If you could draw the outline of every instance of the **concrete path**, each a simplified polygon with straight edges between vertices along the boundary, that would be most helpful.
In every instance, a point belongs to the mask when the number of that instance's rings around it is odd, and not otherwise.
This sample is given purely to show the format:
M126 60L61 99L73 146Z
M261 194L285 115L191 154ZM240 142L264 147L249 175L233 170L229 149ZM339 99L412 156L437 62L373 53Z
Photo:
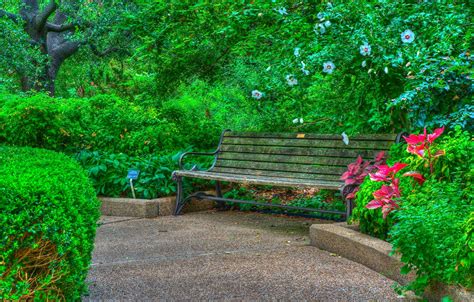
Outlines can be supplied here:
M316 220L237 212L199 212L176 217L161 217L154 219L141 219L121 217L103 217L97 236L93 262L89 275L90 293L83 301L125 300L130 301L295 301L396 301L397 296L391 288L393 281L363 266L308 245L309 224L328 222Z

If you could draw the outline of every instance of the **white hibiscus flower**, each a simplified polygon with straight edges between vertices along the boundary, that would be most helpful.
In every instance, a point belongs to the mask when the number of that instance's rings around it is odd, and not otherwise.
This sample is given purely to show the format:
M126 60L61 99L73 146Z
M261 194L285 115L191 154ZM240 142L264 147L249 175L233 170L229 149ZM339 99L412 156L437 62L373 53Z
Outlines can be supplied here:
M364 56L367 56L371 54L371 47L367 42L365 43L364 44L360 46L360 54Z
M401 33L401 39L403 43L411 43L413 42L415 38L415 34L410 30L408 29Z
M290 74L291 75L287 75L286 78L287 82L289 86L294 86L298 84L298 82L294 75Z
M330 74L334 71L335 67L334 63L330 61L328 61L323 63L323 72L325 72L329 74Z
M297 123L303 124L304 122L303 118L295 118L295 120L294 118L292 122L295 124L299 124Z
M263 93L258 90L253 90L251 93L252 97L258 100L262 98L263 97Z
M306 75L309 75L310 74L309 70L307 70L305 69L306 65L303 61L301 61L302 69L301 67L302 72Z
M288 15L286 8L282 7L278 9L277 8L277 12L281 14L282 15Z
M294 50L294 55L295 57L299 57L300 55L300 50L302 50L298 47L297 46Z

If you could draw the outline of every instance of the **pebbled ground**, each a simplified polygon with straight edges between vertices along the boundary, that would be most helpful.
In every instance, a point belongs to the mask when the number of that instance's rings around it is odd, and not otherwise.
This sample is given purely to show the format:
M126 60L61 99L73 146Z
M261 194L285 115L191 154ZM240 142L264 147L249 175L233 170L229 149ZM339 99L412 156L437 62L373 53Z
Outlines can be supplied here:
M284 217L252 213L230 212L200 212L187 214L177 217L161 217L154 219L142 219L122 217L103 217L97 234L92 266L88 277L90 294L84 297L84 301L124 300L129 301L325 301L394 301L399 300L391 288L393 281L363 266L308 245L309 226L314 223L329 223L321 220Z

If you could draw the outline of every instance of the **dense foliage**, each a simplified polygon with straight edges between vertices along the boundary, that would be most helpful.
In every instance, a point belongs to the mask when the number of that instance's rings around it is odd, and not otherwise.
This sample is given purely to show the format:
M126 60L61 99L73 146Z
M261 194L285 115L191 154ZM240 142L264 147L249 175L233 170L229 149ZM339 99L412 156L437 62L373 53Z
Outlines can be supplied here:
M35 300L42 301L59 299L70 301L79 299L86 289L85 281L90 263L97 221L99 217L99 203L83 169L73 160L61 154L41 149L0 147L0 207L0 300Z
M395 200L398 207L384 219L381 211L373 209L370 204L374 201L374 197L383 184L373 181L377 173L366 178L361 189L356 195L356 207L352 219L359 222L361 231L387 240L392 243L395 251L402 254L402 261L406 264L402 271L416 270L417 279L405 288L421 293L427 285L435 281L472 287L472 245L472 222L469 218L474 208L474 196L471 189L474 174L474 162L472 156L474 145L470 134L457 129L443 136L430 147L433 157L431 162L427 160L429 155L417 156L405 151L417 152L411 144L393 147L388 163L393 164L398 162L408 165L402 169L406 175L423 175L423 177L413 178L401 177L399 187L400 194ZM423 135L406 137L409 143L411 138L424 136Z
M469 52L472 38L471 19L466 1L458 1L454 4L443 4L431 1L379 1L375 3L364 1L338 2L303 1L261 1L243 2L226 0L190 4L182 1L115 1L112 8L99 1L85 1L81 9L69 9L72 21L76 17L98 25L79 29L74 33L79 37L86 36L98 43L115 45L125 50L105 59L81 50L64 63L56 81L57 95L65 97L86 96L109 93L134 101L135 105L150 105L160 112L165 104L185 97L199 104L197 118L192 120L196 129L208 128L208 120L213 121L218 108L226 107L231 117L237 112L242 122L222 125L217 119L217 127L247 127L252 120L259 130L298 130L316 132L391 132L423 126L442 125L459 125L472 130L472 56ZM16 41L26 41L21 30L3 26L1 58L8 62L0 77L7 88L14 90L19 87L14 66L27 66L39 59L25 60L29 55L21 53L29 47L16 47ZM211 103L200 100L209 93L222 99ZM15 8L14 1L5 1L7 10ZM7 24L9 19L4 16L0 21ZM91 11L99 12L95 18Z

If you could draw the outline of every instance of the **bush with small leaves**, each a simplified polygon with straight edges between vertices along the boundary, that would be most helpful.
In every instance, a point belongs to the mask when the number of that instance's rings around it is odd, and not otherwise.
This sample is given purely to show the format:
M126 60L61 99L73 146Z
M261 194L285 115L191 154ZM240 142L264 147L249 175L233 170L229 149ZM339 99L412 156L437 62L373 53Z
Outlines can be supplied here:
M85 282L91 259L100 205L84 170L72 159L62 154L41 149L6 147L0 147L0 230L0 300L65 300L69 301L78 300L86 290Z

